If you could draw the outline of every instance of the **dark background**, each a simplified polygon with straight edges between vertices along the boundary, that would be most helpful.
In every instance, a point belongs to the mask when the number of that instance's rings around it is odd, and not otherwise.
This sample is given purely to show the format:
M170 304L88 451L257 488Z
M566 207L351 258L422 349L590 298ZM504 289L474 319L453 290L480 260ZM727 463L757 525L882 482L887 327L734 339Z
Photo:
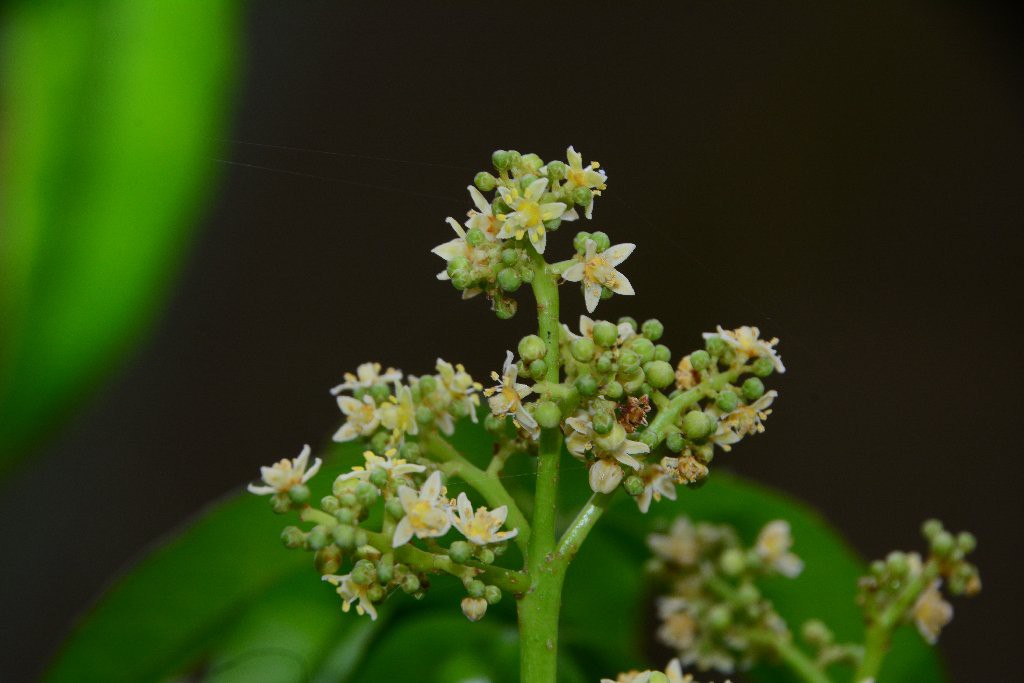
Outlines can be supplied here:
M602 302L598 315L662 318L677 357L698 345L703 330L750 323L779 338L789 373L772 381L782 391L767 432L715 462L809 500L869 558L896 548L922 549L917 526L928 515L976 532L985 591L977 599L956 601L957 616L940 643L956 680L1006 680L1019 647L1022 453L1019 430L1021 299L1011 275L1020 255L1009 242L1024 222L1024 120L1017 18L990 4L864 2L836 8L813 3L688 2L677 5L573 3L562 11L519 3L500 5L354 3L255 3L248 9L244 72L233 129L221 155L222 181L165 316L142 348L34 464L4 482L0 491L3 605L4 681L31 678L83 608L118 568L214 498L254 476L257 467L330 435L340 418L327 389L368 358L423 373L440 354L483 378L534 324L527 310L507 323L433 279L444 263L428 250L452 235L442 219L470 208L464 187L497 146L559 157L568 143L602 163L611 180L591 225L639 248L624 267L639 295ZM564 320L582 311L582 295L564 288ZM550 240L552 255L569 254L570 229Z

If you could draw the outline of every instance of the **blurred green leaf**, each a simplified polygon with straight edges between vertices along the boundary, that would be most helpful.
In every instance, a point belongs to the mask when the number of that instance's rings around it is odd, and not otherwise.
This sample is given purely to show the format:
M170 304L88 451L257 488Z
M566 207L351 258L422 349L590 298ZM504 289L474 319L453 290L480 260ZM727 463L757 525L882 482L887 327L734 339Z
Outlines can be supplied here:
M220 504L137 565L112 588L66 643L45 680L51 683L160 680L187 671L202 680L223 683L256 679L268 683L400 680L414 670L417 680L442 683L472 674L497 682L514 679L517 665L513 599L491 608L482 623L470 624L459 613L462 588L441 578L421 602L397 594L385 605L378 622L343 614L330 587L317 580L309 553L285 550L275 538L293 518L272 515L265 499L245 494ZM825 618L841 638L858 639L863 629L853 598L862 563L816 512L775 492L717 470L702 489L681 491L679 502L661 501L648 517L640 514L631 500L622 497L590 537L571 568L564 595L562 627L563 681L592 681L634 667L662 664L647 661L654 622L642 565L648 556L643 540L653 524L666 523L676 514L734 524L748 541L769 519L788 518L807 569L799 579L772 581L765 591L794 628L811 615ZM910 628L902 630L884 672L887 681L945 680L938 658ZM327 493L335 475L360 460L358 445L338 447L311 484L314 499ZM468 452L489 453L490 438L480 429L463 422L459 445ZM569 500L586 494L586 478L573 461L565 460L564 491ZM791 680L785 671L769 665L749 673L748 680L768 682ZM531 477L516 477L508 483L528 482Z
M3 10L0 72L5 91L0 192L0 405L0 471L6 468L108 371L154 317L197 218L197 210L211 183L211 151L225 124L237 44L238 13L235 0L104 0L95 2L15 2Z

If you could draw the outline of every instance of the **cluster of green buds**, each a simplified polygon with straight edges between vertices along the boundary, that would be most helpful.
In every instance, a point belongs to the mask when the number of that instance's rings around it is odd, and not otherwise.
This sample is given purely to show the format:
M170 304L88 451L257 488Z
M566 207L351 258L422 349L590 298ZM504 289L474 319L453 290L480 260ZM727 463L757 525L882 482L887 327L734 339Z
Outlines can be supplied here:
M871 562L868 575L861 578L858 585L858 602L862 608L869 626L888 631L903 623L913 622L922 636L930 643L936 642L942 629L953 618L953 607L943 597L941 590L944 585L953 596L973 596L981 590L981 582L977 567L965 559L977 546L973 534L964 531L956 536L945 530L939 520L928 520L923 524L922 532L929 545L929 554L923 559L919 553L894 551L883 560Z
M517 310L517 302L512 296L524 283L531 284L535 272L531 262L545 251L548 233L558 230L562 222L578 220L577 206L583 209L587 219L592 216L594 199L606 186L607 177L596 162L584 165L581 155L570 146L566 153L567 161L554 160L546 162L535 153L522 154L514 150L497 150L492 155L493 171L478 172L468 190L475 208L468 211L466 223L461 223L450 217L446 219L456 234L455 238L433 249L434 253L446 260L446 269L437 275L440 280L447 280L468 299L485 292L498 318L511 318Z
M679 516L665 534L650 534L648 544L655 555L648 567L658 583L668 590L657 601L660 626L656 634L661 642L677 651L683 665L694 665L702 670L714 669L725 673L747 667L761 658L772 655L777 644L791 639L787 626L758 588L757 581L767 576L778 575L794 577L802 570L802 562L790 551L792 540L788 524L778 519L763 527L753 547L744 547L732 526L693 522Z

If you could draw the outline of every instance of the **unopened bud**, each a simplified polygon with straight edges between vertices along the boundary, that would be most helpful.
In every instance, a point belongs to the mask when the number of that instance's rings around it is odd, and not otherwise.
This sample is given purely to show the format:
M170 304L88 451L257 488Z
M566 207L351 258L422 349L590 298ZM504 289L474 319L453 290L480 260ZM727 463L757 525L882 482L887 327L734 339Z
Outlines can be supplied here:
M596 349L594 342L590 339L585 337L580 337L573 341L570 348L573 358L582 363L588 363L593 359Z
M512 160L512 156L508 151L502 150L497 150L492 153L492 163L498 171L506 170L510 167Z
M544 428L551 428L558 427L561 421L561 412L559 408L554 402L546 400L539 401L532 411L539 425Z
M461 602L461 606L463 613L470 621L475 622L483 618L486 613L488 605L487 601L483 598L478 598L466 597Z
M623 479L623 486L627 493L632 496L639 496L645 489L644 481L638 476L632 475Z
M758 377L750 377L742 384L742 391L745 399L752 401L756 400L764 394L765 388L763 383Z
M300 529L294 526L288 526L282 531L281 536L282 543L288 548L293 549L297 549L302 548L305 544L305 533Z
M654 360L649 362L644 365L644 372L648 383L655 389L662 389L674 383L675 379L675 372L671 365L667 362Z
M711 360L711 356L708 351L700 350L696 350L690 354L689 358L691 367L698 372L705 370L710 364Z
M314 562L317 569L321 575L328 574L335 574L340 569L342 558L342 554L341 549L337 546L332 544L318 550L315 555Z
M489 192L495 189L497 181L493 175L487 172L478 172L474 178L474 185L482 192Z
M714 419L702 411L698 410L690 410L684 417L682 423L682 428L683 432L688 438L696 440L705 438L711 434L716 428L716 423Z

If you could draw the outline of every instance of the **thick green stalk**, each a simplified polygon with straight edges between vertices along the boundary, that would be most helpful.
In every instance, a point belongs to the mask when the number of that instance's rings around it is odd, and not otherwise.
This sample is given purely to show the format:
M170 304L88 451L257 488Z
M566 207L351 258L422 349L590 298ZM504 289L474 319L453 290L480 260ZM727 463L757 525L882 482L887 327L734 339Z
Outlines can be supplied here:
M556 563L564 571L575 556L588 534L609 506L614 494L594 493L567 529L558 544L556 552Z
M733 383L742 373L748 369L745 365L734 369L723 372L702 382L697 386L674 396L664 407L660 407L656 417L651 422L646 431L655 433L658 437L657 443L650 449L653 450L664 439L668 432L667 428L672 425L682 412L697 403L700 399L714 391L720 390L728 384Z
M560 429L542 429L540 437L532 533L527 556L527 566L531 581L531 590L518 601L520 640L521 681L531 683L554 683L556 679L558 626L565 567L555 560L558 479L562 440ZM555 277L547 271L542 255L533 253L534 278L532 284L538 307L538 334L545 344L546 382L557 385L560 376L558 292Z

